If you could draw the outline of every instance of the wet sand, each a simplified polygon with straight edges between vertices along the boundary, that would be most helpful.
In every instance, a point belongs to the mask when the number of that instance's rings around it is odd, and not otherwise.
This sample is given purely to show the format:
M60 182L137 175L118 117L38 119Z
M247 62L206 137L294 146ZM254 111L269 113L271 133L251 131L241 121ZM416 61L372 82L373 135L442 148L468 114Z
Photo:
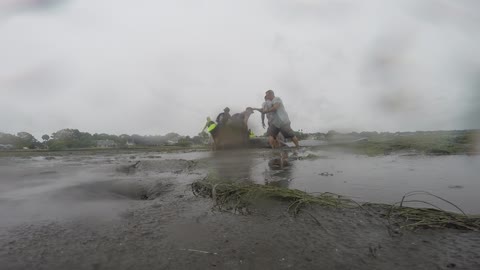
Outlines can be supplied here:
M231 160L227 152L211 155L207 152L181 153L147 153L100 155L73 155L52 157L0 158L0 264L2 269L387 269L480 269L480 233L449 229L388 232L384 219L357 209L328 209L317 207L307 209L295 217L286 212L286 205L279 203L267 209L254 209L251 215L242 215L215 210L211 199L194 197L189 188L189 183L203 178L213 170L221 176L235 177L240 181L251 181L259 165L254 159L268 161L272 151L264 150L260 152L237 154ZM263 176L273 180L295 181L280 173L265 171ZM299 166L308 160L297 160ZM253 163L241 163L246 158Z

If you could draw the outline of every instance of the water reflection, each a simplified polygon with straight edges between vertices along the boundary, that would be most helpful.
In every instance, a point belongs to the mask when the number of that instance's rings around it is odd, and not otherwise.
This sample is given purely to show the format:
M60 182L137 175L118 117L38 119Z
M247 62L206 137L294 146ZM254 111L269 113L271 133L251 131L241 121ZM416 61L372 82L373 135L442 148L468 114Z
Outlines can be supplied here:
M477 181L480 164L480 157L458 156L435 157L417 156L401 156L393 155L387 156L369 157L353 155L338 152L310 151L296 155L287 150L288 156L285 160L285 153L278 150L250 150L239 151L221 151L213 153L213 164L211 168L221 179L225 179L297 189L309 192L331 192L343 195L361 202L395 203L400 200L405 193L417 190L427 191L453 202L459 206L468 213L480 213L478 194L480 188L480 181ZM449 205L430 197L417 199L427 201L449 211L457 211ZM282 164L282 157L286 163Z
M295 158L291 157L287 151L268 151L236 150L234 151L218 151L212 153L212 160L210 169L213 174L220 179L248 183L256 183L284 187L289 187L293 178L292 174L294 170L294 166Z
M293 167L292 169L294 159L290 157L287 151L282 151L278 153L274 153L274 156L268 160L268 167L265 168L264 174L265 184L280 187L285 187L285 188L289 187L290 183L293 179L292 174Z
M231 151L216 151L212 153L212 164L211 168L215 174L220 178L218 179L226 180L239 181L252 182L251 173L252 168L254 164L254 156L252 151L244 150L233 150Z

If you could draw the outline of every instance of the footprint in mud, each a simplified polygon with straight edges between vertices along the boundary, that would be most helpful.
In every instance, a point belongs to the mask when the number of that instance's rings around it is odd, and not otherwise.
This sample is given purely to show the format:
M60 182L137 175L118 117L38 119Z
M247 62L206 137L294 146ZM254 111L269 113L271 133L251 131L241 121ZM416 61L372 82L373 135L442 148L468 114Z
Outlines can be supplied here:
M173 184L166 179L158 180L139 180L123 179L121 180L113 180L94 182L67 187L61 190L57 191L54 197L58 199L77 200L83 201L98 200L126 199L137 200L152 200L161 196L167 193L173 189Z
M128 165L122 165L117 167L116 171L121 173L132 174L139 171L146 172L150 172L163 173L167 172L174 173L178 174L186 171L190 171L196 168L198 162L193 160L174 159L170 160L147 160L137 161L136 163Z
M140 163L140 161L137 161L137 162L131 165L124 165L117 167L116 171L128 174L134 173Z
M135 200L152 200L157 198L165 194L173 189L173 184L171 183L158 182L148 181L139 181L131 182L130 180L124 181L112 184L108 189L111 193Z

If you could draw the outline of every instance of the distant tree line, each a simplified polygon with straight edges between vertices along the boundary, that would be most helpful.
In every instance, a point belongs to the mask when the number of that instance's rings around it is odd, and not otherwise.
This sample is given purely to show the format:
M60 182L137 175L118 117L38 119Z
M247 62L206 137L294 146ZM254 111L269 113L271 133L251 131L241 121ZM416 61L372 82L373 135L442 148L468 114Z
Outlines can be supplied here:
M210 135L206 132L202 132L193 137L187 136L182 136L176 133L172 132L165 135L150 135L144 136L136 134L131 135L123 134L118 136L104 133L97 133L91 134L87 132L82 132L77 129L62 129L50 135L46 134L41 137L42 141L38 141L33 135L27 132L20 132L15 135L0 132L0 150L11 149L45 149L56 150L99 147L99 142L109 141L114 147L122 148L129 147L151 147L167 145L186 146L208 144ZM331 130L326 133L304 133L303 130L295 131L296 136L301 140L310 139L322 140L367 138L380 140L398 137L420 136L426 139L430 140L432 136L444 138L452 143L471 144L480 139L480 130L425 131L405 132L358 132L342 133Z
M20 132L15 135L0 132L0 144L1 148L6 149L14 148L19 149L27 148L32 149L42 147L42 144L40 142L36 140L34 136L27 132Z
M27 132L20 132L15 135L6 133L0 133L0 149L44 149L57 150L81 148L90 148L98 146L98 142L103 141L113 142L113 146L121 148L128 147L147 147L168 145L187 146L204 144L208 143L209 135L203 132L193 137L180 135L172 132L165 135L152 135L144 136L136 134L131 135L123 134L118 136L104 133L96 133L92 134L87 132L82 132L77 129L62 129L50 135L46 134L41 137L42 141L38 141L33 135Z

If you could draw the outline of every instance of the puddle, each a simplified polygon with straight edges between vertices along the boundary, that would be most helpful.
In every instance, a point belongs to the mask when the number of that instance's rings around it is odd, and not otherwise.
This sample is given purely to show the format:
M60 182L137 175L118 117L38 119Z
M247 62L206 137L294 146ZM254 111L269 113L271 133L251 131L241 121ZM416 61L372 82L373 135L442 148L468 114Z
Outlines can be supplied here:
M42 220L56 220L77 218L116 219L120 213L129 208L132 203L153 200L160 198L174 188L174 179L178 176L177 171L186 172L195 165L195 161L179 160L175 161L153 160L145 160L131 174L117 169L123 165L109 164L108 160L101 157L97 158L98 162L93 164L89 157L83 161L77 157L74 161L82 166L72 166L72 158L59 158L53 163L43 159L0 162L0 221L0 225L13 224Z
M404 194L414 191L427 191L454 203L467 213L476 214L480 213L480 199L477 195L480 191L480 183L477 179L480 172L480 156L404 156L396 155L390 156L370 157L347 154L317 151L299 154L298 159L290 161L290 165L279 172L272 169L269 165L269 160L256 159L255 164L250 169L250 179L257 183L270 183L277 181L282 181L279 185L312 193L319 192L330 192L350 197L359 202L395 203L401 200ZM435 197L426 195L416 195L409 199L426 201L449 211L457 211L454 207ZM300 159L309 155L323 158ZM411 206L419 206L418 203Z
M406 193L414 191L425 191L441 197L457 205L464 211L471 214L480 214L480 200L477 195L480 191L480 181L476 180L480 171L480 156L468 156L464 155L446 156L395 155L372 157L333 152L305 150L294 155L289 151L288 165L280 169L279 162L281 151L265 150L256 150L244 151L226 151L212 154L211 168L221 179L227 179L273 185L297 189L311 193L330 192L349 197L359 202L392 203L399 202ZM417 194L408 200L425 201L435 205L445 210L459 212L455 207L433 196ZM406 205L414 206L429 207L421 203L411 203Z

